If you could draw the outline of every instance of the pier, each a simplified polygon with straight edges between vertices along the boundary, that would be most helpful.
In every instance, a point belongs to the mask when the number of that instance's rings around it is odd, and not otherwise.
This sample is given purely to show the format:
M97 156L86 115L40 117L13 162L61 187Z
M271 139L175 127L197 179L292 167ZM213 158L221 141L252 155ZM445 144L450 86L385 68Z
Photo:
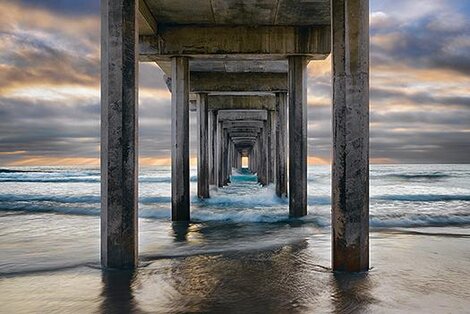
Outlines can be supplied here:
M103 266L109 268L135 268L138 260L138 229L137 225L138 193L138 62L154 62L164 71L171 94L171 109L172 221L190 221L189 158L189 116L191 109L198 114L198 198L210 198L210 185L220 188L228 184L232 168L240 168L242 158L248 158L249 169L256 174L261 185L275 184L277 196L289 198L289 217L298 218L307 215L307 64L332 56L333 101L332 218L332 268L336 271L367 271L369 265L369 0L319 0L315 1L273 0L258 1L198 0L185 2L170 0L102 0L101 68L101 185L101 258Z

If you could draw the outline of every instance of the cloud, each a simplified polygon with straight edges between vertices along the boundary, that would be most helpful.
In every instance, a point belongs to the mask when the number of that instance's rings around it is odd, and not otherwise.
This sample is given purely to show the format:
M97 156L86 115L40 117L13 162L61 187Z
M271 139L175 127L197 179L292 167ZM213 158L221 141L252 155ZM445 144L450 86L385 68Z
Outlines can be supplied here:
M0 165L36 165L45 164L96 165L99 157L100 105L99 0L47 0L41 1L27 0L15 1L2 1L0 13ZM416 0L371 0L371 95L370 107L371 161L376 162L470 162L470 53L469 19L470 3L458 0ZM168 165L170 154L171 96L164 83L162 71L153 63L141 63L139 71L139 135L139 149L142 165ZM328 163L331 157L332 138L331 89L331 58L323 61L312 61L308 67L308 135L309 161L313 163ZM190 113L191 156L196 155L196 114Z
M100 0L40 0L20 0L22 5L34 8L39 8L50 11L56 12L61 14L77 16L90 15L96 15L96 12L99 12L100 4Z

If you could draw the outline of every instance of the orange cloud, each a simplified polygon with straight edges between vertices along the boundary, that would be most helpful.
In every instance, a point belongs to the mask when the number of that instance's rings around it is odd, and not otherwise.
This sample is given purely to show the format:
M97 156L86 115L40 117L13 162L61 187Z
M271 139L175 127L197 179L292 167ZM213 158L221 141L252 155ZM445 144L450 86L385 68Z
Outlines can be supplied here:
M57 157L35 156L29 156L27 157L23 157L8 163L7 162L7 166L99 166L99 158L75 157Z
M373 164L394 164L398 163L397 161L391 158L379 157L375 158L370 158L370 163Z
M0 155L17 155L26 153L26 151L22 150L18 151L14 151L4 152L0 152Z
M308 159L308 164L311 165L327 165L331 164L331 161L328 159L316 156L309 156Z
M100 164L100 159L95 157L59 157L37 156L29 156L25 157L21 157L13 161L6 163L6 166L83 166L98 167ZM139 157L139 166L171 166L171 159L167 157ZM17 151L15 152L6 152L0 153L0 155L17 155L25 153L24 151ZM197 166L197 158L193 156L190 159L190 166Z

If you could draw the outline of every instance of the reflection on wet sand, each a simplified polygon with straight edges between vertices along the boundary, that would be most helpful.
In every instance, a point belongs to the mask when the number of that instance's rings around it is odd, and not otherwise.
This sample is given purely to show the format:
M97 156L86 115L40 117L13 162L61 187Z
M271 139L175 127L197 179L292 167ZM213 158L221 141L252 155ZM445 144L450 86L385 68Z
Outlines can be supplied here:
M183 242L187 240L187 236L189 231L190 224L187 222L172 222L172 226L174 241L177 242Z
M151 261L147 266L139 268L135 273L111 271L103 272L103 312L164 312L168 310L174 312L297 312L324 311L339 313L361 311L366 311L370 303L374 301L370 293L371 283L367 274L349 274L333 273L327 268L318 264L318 258L309 248L308 240L302 239L295 242L266 249L238 250L236 246L232 250L209 254L192 254L177 258L164 258ZM178 223L172 223L173 240L179 243L184 242L193 243L187 238L195 238L204 243L215 235L219 238L222 231L213 226L194 225ZM240 233L240 227L233 225L228 233L226 225L223 231L228 239L235 237ZM253 237L261 236L262 228L249 231Z
M331 298L334 310L333 313L366 313L370 305L377 302L371 293L372 285L369 273L338 273L333 273L333 280Z
M101 291L102 303L100 309L102 313L134 313L139 312L138 307L135 301L133 291L133 284L136 274L134 271L112 270L103 270L102 273L102 293Z

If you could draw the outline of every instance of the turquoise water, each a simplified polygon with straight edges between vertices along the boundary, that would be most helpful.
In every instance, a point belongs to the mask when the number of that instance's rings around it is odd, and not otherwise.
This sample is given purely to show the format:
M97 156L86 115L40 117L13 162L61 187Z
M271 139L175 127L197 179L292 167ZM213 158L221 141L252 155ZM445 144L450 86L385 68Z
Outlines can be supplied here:
M192 222L188 226L172 224L170 220L170 168L143 168L139 177L139 246L140 266L134 273L102 272L99 263L99 169L34 168L2 169L0 173L0 312L143 312L308 312L441 312L466 313L470 307L470 165L372 165L370 176L371 272L359 275L335 274L330 271L330 167L308 167L308 216L300 220L289 220L287 200L276 198L273 187L259 187L254 176L246 173L236 173L229 187L211 191L212 199L201 201L195 197L196 173L191 172Z

